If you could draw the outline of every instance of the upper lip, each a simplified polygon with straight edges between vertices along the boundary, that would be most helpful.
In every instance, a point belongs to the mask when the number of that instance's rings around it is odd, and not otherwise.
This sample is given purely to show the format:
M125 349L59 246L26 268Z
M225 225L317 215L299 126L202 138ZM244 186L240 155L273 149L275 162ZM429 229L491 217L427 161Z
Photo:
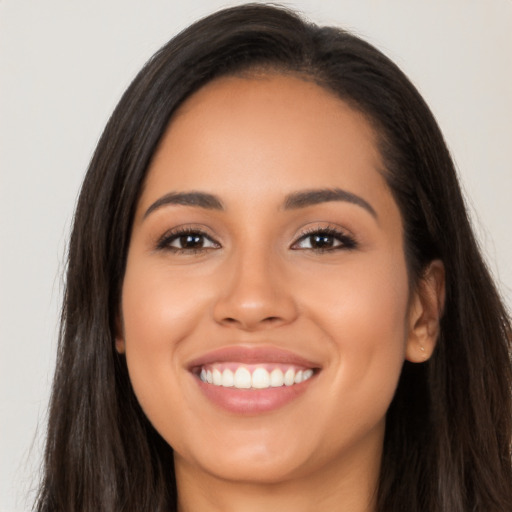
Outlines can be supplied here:
M287 364L317 369L321 366L316 362L312 361L288 350L272 346L267 346L251 347L240 345L236 345L213 350L189 362L188 366L189 370L209 364L225 362L235 362L243 364L261 364L266 363Z

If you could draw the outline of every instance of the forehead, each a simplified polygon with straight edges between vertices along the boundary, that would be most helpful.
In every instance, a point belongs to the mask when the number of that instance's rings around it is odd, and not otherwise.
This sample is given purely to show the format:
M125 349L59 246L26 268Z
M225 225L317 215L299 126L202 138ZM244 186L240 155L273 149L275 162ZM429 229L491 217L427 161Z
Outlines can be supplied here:
M240 76L230 76L218 78L207 84L193 94L181 105L173 116L164 139L174 137L177 131L192 126L194 130L213 128L221 134L223 128L228 128L236 122L239 129L239 136L250 132L252 136L263 135L278 135L277 130L286 125L287 130L280 133L279 140L308 140L312 144L322 140L327 142L325 135L334 128L340 130L333 133L333 137L340 136L336 142L343 146L343 141L354 142L352 135L356 135L360 146L364 140L365 149L379 160L376 148L377 136L364 114L350 106L332 92L306 77L293 74L261 73ZM327 150L326 146L318 149ZM281 150L287 149L281 145Z
M247 201L253 196L269 198L291 192L296 188L343 187L355 193L363 192L372 195L372 188L388 189L381 172L383 167L376 143L376 134L365 116L327 90L313 82L296 76L276 74L236 76L219 78L209 83L187 99L172 118L149 169L143 202L154 200L156 194L177 190L208 189L222 195L240 192Z

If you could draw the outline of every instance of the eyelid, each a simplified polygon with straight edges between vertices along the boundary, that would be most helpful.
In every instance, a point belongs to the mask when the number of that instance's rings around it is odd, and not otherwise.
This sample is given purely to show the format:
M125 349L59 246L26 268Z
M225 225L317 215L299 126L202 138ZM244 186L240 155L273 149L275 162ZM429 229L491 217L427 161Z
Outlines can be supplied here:
M191 225L179 225L168 230L158 238L155 244L156 250L169 250L176 253L183 252L189 252L187 253L205 251L221 247L221 244L207 231L210 231L203 226ZM190 234L193 234L201 236L213 243L217 247L188 248L172 247L169 243L177 239L181 236L185 236Z
M345 229L339 226L330 224L324 225L317 225L304 227L294 239L294 241L289 248L292 250L305 250L313 252L333 252L339 250L348 250L355 249L358 245L356 238L349 232ZM196 225L184 224L172 228L168 230L156 240L154 246L156 250L166 250L176 253L198 253L221 248L222 246L215 237L210 234L209 229L202 225ZM209 241L213 246L207 247L177 247L170 245L176 240L189 234L203 237ZM331 236L337 240L337 244L330 247L297 247L302 241L314 235L318 235Z
M308 228L304 228L297 236L289 249L296 250L307 250L317 252L330 252L340 250L349 250L357 248L358 243L355 237L345 229L338 226L334 226L330 224L322 226L317 225ZM298 243L307 238L314 235L319 235L317 234L331 236L337 239L340 243L334 247L326 248L297 248L295 247Z

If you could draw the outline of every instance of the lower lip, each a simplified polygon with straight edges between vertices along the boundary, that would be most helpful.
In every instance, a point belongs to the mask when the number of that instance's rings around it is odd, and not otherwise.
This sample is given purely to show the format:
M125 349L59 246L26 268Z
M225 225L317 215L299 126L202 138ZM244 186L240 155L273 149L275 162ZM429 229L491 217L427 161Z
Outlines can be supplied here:
M315 378L315 375L309 379L301 383L290 386L272 387L264 389L239 389L231 387L227 387L217 386L203 382L197 376L195 378L201 390L208 399L216 405L227 411L238 414L258 414L275 410L286 405L304 393Z

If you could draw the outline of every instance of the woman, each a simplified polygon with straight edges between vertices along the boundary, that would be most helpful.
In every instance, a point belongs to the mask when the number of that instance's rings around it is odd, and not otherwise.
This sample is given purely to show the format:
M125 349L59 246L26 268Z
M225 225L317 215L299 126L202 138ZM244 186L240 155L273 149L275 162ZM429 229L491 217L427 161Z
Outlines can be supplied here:
M452 163L435 120L416 90L394 64L370 45L338 29L311 25L286 10L268 6L248 5L222 11L195 23L160 50L139 74L121 100L105 130L83 184L72 232L59 357L51 405L44 478L37 509L45 510L263 510L433 511L506 510L512 509L510 322L475 244Z

